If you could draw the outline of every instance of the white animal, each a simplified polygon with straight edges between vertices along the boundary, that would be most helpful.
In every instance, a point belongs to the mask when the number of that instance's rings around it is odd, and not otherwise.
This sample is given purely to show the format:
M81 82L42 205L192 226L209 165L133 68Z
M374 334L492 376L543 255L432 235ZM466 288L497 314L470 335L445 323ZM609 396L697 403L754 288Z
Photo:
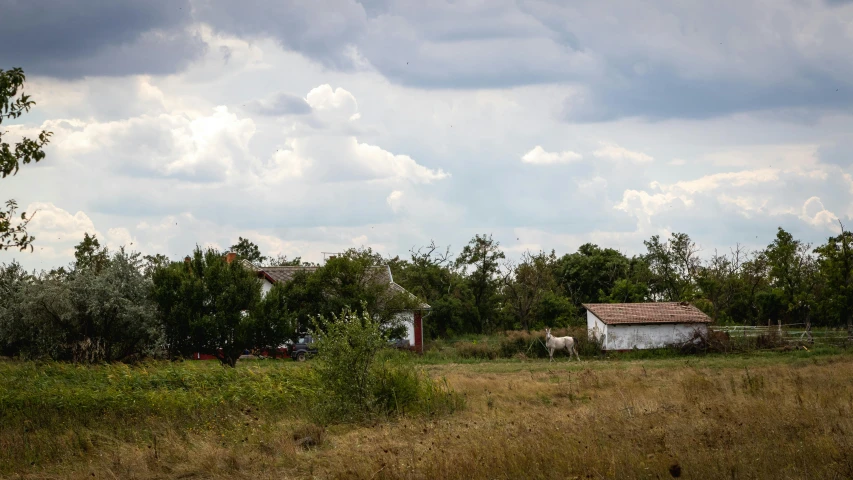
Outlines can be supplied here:
M568 351L570 360L573 353L579 362L580 360L577 351L575 340L571 336L561 337L555 337L551 335L551 328L545 328L546 336L546 346L548 349L550 358L549 363L553 361L553 355L555 350L560 350L564 349Z

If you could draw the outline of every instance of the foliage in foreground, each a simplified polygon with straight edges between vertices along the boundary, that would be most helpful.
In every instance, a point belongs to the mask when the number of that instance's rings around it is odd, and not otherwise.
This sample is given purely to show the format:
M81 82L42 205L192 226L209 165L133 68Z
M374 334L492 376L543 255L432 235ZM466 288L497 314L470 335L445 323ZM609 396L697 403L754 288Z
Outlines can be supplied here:
M24 137L17 142L13 148L3 140L4 131L0 127L0 179L17 173L21 165L39 161L45 158L44 148L48 143L51 132L41 131L37 140ZM14 68L7 71L0 69L0 126L4 119L16 119L29 110L36 103L23 93L16 98L19 90L23 90L26 77L22 69ZM5 210L0 207L0 251L9 249L32 250L32 242L36 239L26 231L26 226L33 217L25 212L16 220L17 203L14 199L5 201Z
M325 423L360 421L375 417L415 412L432 414L443 411L454 411L463 405L462 399L449 389L436 383L424 373L416 371L413 365L399 355L384 354L380 361L380 353L388 346L388 338L383 332L381 323L365 311L359 314L345 307L339 315L327 320L321 316L315 320L315 328L319 332L317 345L318 353L315 364L315 370L320 388L318 401L313 407L318 421Z

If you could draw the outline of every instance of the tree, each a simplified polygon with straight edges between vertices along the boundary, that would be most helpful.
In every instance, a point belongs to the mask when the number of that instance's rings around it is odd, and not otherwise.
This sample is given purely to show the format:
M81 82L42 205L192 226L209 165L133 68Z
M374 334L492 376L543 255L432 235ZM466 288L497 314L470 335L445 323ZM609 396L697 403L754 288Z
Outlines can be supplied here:
M396 257L387 261L392 272L394 281L419 298L424 299L431 307L429 321L424 323L424 335L430 338L449 336L467 331L464 321L471 313L472 296L463 276L455 268L449 246L442 250L432 240L429 245L410 249L410 260L402 260Z
M647 253L644 258L652 274L649 285L652 296L656 299L667 301L691 301L695 294L695 278L700 266L699 249L686 233L673 233L668 241L662 243L659 236L655 235L649 240L643 242L647 249Z
M88 233L84 233L84 238L79 244L75 246L75 270L81 270L92 269L98 272L103 269L106 264L109 260L109 254L106 247L102 248L94 233L91 237Z
M156 254L154 255L147 255L143 256L144 263L143 270L146 277L151 278L154 272L159 268L167 266L171 263L168 257L162 254Z
M505 259L505 255L499 248L499 242L494 240L490 234L481 236L477 233L463 249L456 261L456 266L462 270L463 274L467 274L467 282L473 295L473 309L474 317L469 319L469 325L479 332L488 332L494 328L498 309L498 298L500 279L500 261ZM469 275L468 268L473 269Z
M254 310L260 298L261 284L252 271L246 268L239 262L227 263L223 256L211 249L203 251L197 246L192 255L184 263L178 262L154 271L152 295L158 307L158 314L165 328L167 348L172 356L188 356L196 351L216 356L225 365L233 367L244 350L254 347L253 341L256 337L254 329L254 320L249 313Z
M766 248L765 253L769 268L769 276L772 287L777 290L776 296L781 302L782 314L788 321L803 317L811 306L813 301L811 288L815 280L814 259L810 254L810 245L794 239L792 235L780 227L777 232L775 240Z
M303 262L301 257L295 257L292 259L288 259L286 255L281 254L268 261L269 266L313 266L312 262Z
M618 281L627 277L631 267L630 260L617 250L606 248L602 249L596 245L588 243L579 247L577 252L565 255L556 262L554 270L560 286L575 306L579 308L582 303L593 303L603 301L605 296L612 290Z
M4 132L0 128L0 179L17 173L21 165L42 160L45 156L44 148L48 143L51 132L42 131L36 140L25 137L15 144L14 149L2 139ZM18 91L23 89L25 78L24 71L18 67L7 71L0 69L0 126L4 119L16 119L29 110L35 103L29 96L22 93L17 99ZM27 233L26 228L32 217L23 212L18 223L13 223L16 217L17 203L11 199L5 202L5 210L0 209L0 250L7 250L11 248L17 248L23 251L29 247L32 251L32 242L36 239Z
M238 258L247 260L253 264L260 265L267 261L267 257L262 256L258 246L249 240L239 236L238 242L230 247L232 252L237 253Z
M19 263L13 261L12 263L0 265L0 355L11 356L17 354L21 348L19 337L20 332L18 327L17 308L20 301L20 292L33 281L33 277L27 273Z
M277 355L277 348L296 333L297 329L296 313L289 308L288 300L284 284L276 283L272 288L258 303L252 314L252 345L257 348L268 350L272 356Z
M507 262L503 288L506 307L522 329L529 331L532 321L535 317L544 295L552 290L556 285L552 272L552 266L556 261L556 256L552 250L550 255L543 252L536 254L527 251L522 254L521 261L517 264Z
M71 360L78 362L120 361L133 357L149 356L156 353L162 342L162 330L155 314L155 308L149 298L150 282L141 272L141 261L138 253L128 253L121 249L106 262L101 270L86 268L74 271L66 277L44 275L22 283L12 298L13 307L5 311L2 331L6 344L16 344L17 353L36 358L45 356L58 360Z
M829 238L826 244L814 249L818 256L818 263L825 287L824 301L831 316L837 321L846 326L849 335L853 336L853 233L845 230L843 225L839 222L842 230L840 235Z
M401 333L404 327L399 323L398 314L402 311L418 307L419 301L410 295L391 288L391 278L386 274L389 270L381 256L370 249L351 249L329 260L322 266L313 271L302 271L285 284L285 291L291 310L295 312L300 331L310 326L310 318L317 315L328 317L347 308L354 310L364 308L374 318L392 335Z

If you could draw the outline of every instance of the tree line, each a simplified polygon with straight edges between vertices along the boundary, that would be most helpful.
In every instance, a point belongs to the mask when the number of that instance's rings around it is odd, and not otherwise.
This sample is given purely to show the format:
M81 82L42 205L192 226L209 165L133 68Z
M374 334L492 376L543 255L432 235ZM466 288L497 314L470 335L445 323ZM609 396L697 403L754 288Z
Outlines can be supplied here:
M262 297L259 275L240 261L228 263L223 252L197 248L182 261L171 261L163 254L146 255L121 249L112 253L88 233L75 248L75 260L70 265L36 273L26 271L16 262L0 266L0 346L3 354L83 361L110 361L155 355L187 357L197 352L215 355L231 366L245 349L260 348L274 354L275 348L310 327L312 317L320 315L330 318L346 307L366 312L379 320L389 337L403 333L397 314L424 301L431 306L423 328L428 339L511 330L585 325L583 304L668 301L691 302L721 324L797 323L850 329L853 318L853 234L842 227L842 233L813 248L781 228L767 248L750 252L736 245L728 252L703 256L694 241L685 233L675 233L665 240L656 235L644 242L646 252L630 257L615 249L585 243L574 252L557 257L554 251L526 252L517 260L508 260L492 235L476 235L457 255L434 244L412 249L406 257L384 257L368 248L351 249L319 265L285 257L265 258L256 244L242 237L229 250L257 265L315 267L299 271L287 283L277 283ZM418 298L391 292L383 281L371 281L371 275L386 265L396 282Z

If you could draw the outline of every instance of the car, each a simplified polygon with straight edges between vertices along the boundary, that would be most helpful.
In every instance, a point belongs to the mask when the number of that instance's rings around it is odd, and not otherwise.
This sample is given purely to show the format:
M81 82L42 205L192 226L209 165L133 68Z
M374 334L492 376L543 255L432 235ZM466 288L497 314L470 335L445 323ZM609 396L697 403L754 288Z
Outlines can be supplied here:
M399 339L393 339L389 340L389 347L399 349L407 350L411 349L411 345L409 339L403 339L397 338Z
M317 350L315 346L315 340L311 334L305 334L299 336L293 344L288 348L291 358L295 361L304 361L312 356L317 354Z

